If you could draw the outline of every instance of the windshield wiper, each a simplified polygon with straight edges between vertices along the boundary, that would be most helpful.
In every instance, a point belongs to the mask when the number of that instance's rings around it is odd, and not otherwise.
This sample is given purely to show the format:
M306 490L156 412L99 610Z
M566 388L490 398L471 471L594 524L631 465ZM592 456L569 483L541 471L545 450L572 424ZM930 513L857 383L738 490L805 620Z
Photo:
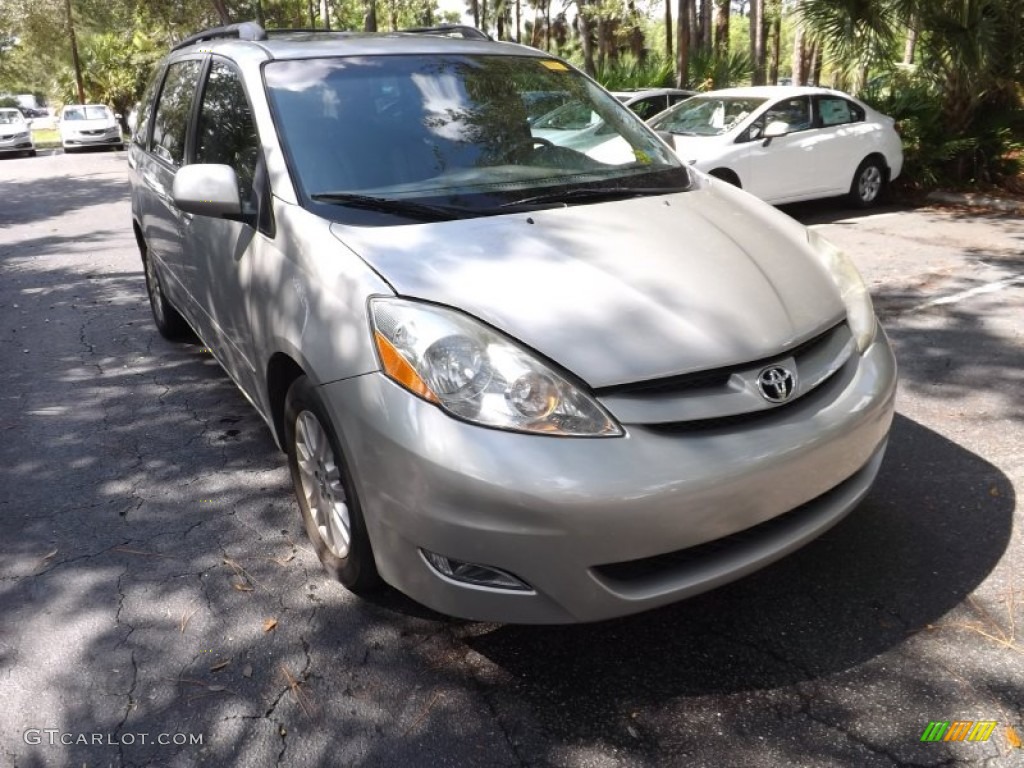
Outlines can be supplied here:
M320 202L343 205L361 209L392 213L430 220L443 220L469 217L477 214L469 209L428 204L407 200L378 197L346 192L322 192L310 195L311 199Z
M627 197L668 194L682 190L673 188L632 187L624 186L596 188L580 188L540 194L502 204L499 208L507 208L542 203L568 203L580 201L595 201Z

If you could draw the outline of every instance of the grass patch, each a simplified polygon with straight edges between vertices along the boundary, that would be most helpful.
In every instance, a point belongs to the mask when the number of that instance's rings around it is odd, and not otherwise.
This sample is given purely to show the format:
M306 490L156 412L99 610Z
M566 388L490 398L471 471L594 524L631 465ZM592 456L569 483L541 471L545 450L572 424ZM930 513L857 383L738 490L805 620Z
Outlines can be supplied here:
M32 128L32 136L37 148L55 147L60 146L60 138L59 131L55 129L46 129L48 128L36 129Z

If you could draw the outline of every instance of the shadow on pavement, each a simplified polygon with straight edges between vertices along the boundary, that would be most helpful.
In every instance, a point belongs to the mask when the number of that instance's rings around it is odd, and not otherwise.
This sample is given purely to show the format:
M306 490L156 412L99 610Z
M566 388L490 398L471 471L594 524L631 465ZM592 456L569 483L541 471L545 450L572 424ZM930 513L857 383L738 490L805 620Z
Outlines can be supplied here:
M110 178L110 174L102 174L99 179L92 175L73 177L48 177L26 180L0 180L0 200L4 201L0 209L0 229L13 225L52 219L83 208L127 199L129 192L127 177Z

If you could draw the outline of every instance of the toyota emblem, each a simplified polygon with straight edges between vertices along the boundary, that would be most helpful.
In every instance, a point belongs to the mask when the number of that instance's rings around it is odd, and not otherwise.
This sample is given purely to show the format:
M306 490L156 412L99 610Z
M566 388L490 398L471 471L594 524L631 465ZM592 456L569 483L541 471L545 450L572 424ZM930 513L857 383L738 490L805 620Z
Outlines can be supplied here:
M796 380L794 374L786 368L781 366L772 366L762 370L757 376L757 388L761 395L771 403L781 403L789 400L795 389Z

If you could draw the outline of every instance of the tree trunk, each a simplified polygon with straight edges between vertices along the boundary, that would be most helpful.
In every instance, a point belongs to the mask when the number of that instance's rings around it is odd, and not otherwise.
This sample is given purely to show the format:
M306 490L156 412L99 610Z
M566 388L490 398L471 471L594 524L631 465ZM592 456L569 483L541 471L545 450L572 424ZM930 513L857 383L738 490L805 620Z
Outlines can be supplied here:
M377 32L376 0L365 0L364 13L364 32Z
M918 21L916 15L909 19L904 50L903 63L909 65L913 64L915 55L918 36Z
M487 0L480 0L480 17L482 26L480 28L482 31L487 32L488 25L488 21Z
M771 54L768 78L768 82L773 85L778 85L779 66L781 54L781 14L776 14L771 21Z
M254 0L254 9L255 13L256 21L261 27L266 27L265 17L261 0Z
M545 21L544 44L546 52L550 52L551 48L551 20L550 9L552 0L545 0Z
M821 43L815 43L812 50L810 70L812 79L811 84L816 86L820 85L823 62L823 53Z
M221 25L230 25L231 21L225 5L224 0L212 0L212 3L219 17ZM70 1L67 6L70 10Z
M676 85L681 88L685 87L689 81L689 75L688 71L689 65L690 41L691 34L690 25L691 13L693 0L679 0L677 15L677 43L676 66Z
M321 0L321 15L323 23L323 29L327 30L331 30L330 21L330 13L329 4L330 0Z
M802 27L798 25L795 31L792 58L792 75L793 85L801 86L806 84L806 70L804 64L806 51L805 36Z
M307 0L309 19L309 27L312 29L316 27L314 0Z
M521 43L521 31L522 27L521 12L521 0L516 0L515 5L515 12L516 30L515 39L517 43Z
M480 25L479 2L478 0L471 0L470 4L473 20L473 24L475 28L480 29L481 25Z
M731 4L730 0L718 0L715 34L715 57L720 61L727 57L729 50L729 29L731 8Z
M665 34L666 60L672 61L674 58L672 8L671 0L665 0Z
M699 41L698 18L696 4L697 0L688 0L687 5L687 9L689 36L689 53L691 54L699 48Z
M763 11L763 0L751 0L749 17L750 37L750 53L753 70L752 85L765 85L765 57Z
M700 19L700 50L706 54L712 51L713 44L713 8L714 0L701 0Z
M646 59L646 49L644 43L644 37L641 25L642 18L636 7L634 0L628 0L627 4L628 32L628 37L630 50L635 59L642 62Z
M70 0L66 0L66 11L68 28L77 93L80 104L86 104L83 81L82 70L78 50L73 19L72 9Z
M586 3L581 0L582 4L578 4L579 12L576 19L578 32L580 36L583 56L584 60L584 71L593 78L596 74L596 70L594 58L593 43L591 29L592 23L587 17L586 11L587 7Z

